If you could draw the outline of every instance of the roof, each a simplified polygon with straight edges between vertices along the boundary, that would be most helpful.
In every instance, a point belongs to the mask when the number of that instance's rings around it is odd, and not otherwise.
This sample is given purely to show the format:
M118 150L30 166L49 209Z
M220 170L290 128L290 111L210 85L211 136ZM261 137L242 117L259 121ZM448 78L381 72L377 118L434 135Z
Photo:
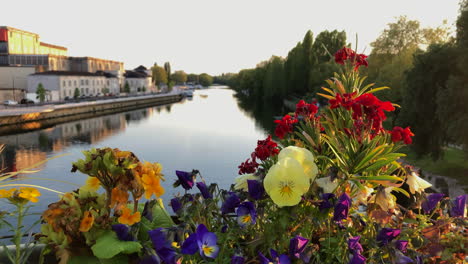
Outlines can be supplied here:
M124 75L124 77L129 78L146 78L150 77L144 72L134 71L129 71L127 70Z
M66 76L83 76L98 77L115 78L115 75L101 71L93 73L87 72L66 71L65 71L47 71L43 72L40 72L32 74L30 75L47 75Z
M56 45L50 44L44 42L40 42L40 46L44 46L57 49L61 49L66 51L69 50L65 47Z
M142 65L141 65L133 70L138 71L144 71L149 70L147 68Z
M18 29L13 27L7 26L0 26L0 28L4 28L4 29L16 31L20 31L24 33L33 35L38 36L39 36L39 34L31 32L24 30Z
M123 62L116 61L112 60L103 59L92 57L86 56L88 57L70 57L72 56L68 57L71 60L96 60L104 62L109 62L123 64Z

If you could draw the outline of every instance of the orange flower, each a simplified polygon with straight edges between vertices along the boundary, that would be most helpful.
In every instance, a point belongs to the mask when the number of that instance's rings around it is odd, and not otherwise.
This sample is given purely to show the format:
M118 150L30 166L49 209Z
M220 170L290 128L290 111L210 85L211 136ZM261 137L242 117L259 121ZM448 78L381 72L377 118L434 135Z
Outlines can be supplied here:
M88 232L91 228L93 225L94 221L94 217L91 213L90 211L85 211L84 214L83 218L81 221L79 231L84 232Z
M112 189L111 200L111 208L115 206L116 206L119 208L127 203L128 199L128 192L116 187L117 188Z
M140 212L136 212L133 214L131 214L131 210L129 208L125 207L122 211L122 215L118 218L118 222L122 224L130 225L130 226L136 223L140 222L141 218Z
M150 198L154 193L156 197L159 197L163 195L165 190L164 189L160 184L160 178L155 176L151 176L147 174L144 174L142 178L142 182L145 190L145 195L146 199L150 199Z
M37 190L37 189L29 187L23 187L25 188L20 188L20 192L18 196L21 198L28 200L35 203L36 202L38 202L38 198L36 198L42 194Z
M0 189L0 198L9 198L13 196L15 189L15 188L8 190L4 189Z

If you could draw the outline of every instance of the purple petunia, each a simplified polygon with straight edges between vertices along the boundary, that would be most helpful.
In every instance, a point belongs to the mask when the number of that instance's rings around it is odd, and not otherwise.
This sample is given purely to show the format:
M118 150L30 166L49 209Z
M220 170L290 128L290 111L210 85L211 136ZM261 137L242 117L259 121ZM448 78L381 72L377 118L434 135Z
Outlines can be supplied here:
M212 194L209 192L208 188L204 182L197 182L196 185L197 187L200 191L204 199L209 199L213 198Z
M399 229L386 228L382 228L378 234L376 240L380 243L378 244L382 246L386 245L394 239L400 234L401 230Z
M177 214L182 207L182 205L180 201L180 198L178 197L176 197L170 200L170 204L174 212Z
M408 252L407 251L407 249L408 241L406 240L396 240L395 242L395 246L396 248L404 253Z
M322 211L326 209L334 207L333 206L333 205L330 201L330 199L334 198L336 196L332 193L325 193L321 195L322 200L319 204L319 209Z
M239 256L232 256L231 260L231 264L243 264L245 263L245 259L243 257Z
M263 264L272 264L270 263L279 264L291 264L291 262L288 257L288 256L283 254L279 255L278 254L275 250L271 249L270 252L270 254L272 258L272 260L271 260L267 258L260 252L259 253L260 263Z
M414 261L410 258L404 255L403 254L402 252L398 251L395 254L395 264L405 264L414 263Z
M429 195L428 195L426 200L423 202L421 206L426 214L429 214L436 206L439 202L445 195L441 193L433 193Z
M248 190L249 195L254 199L257 200L259 200L263 198L265 191L262 183L256 180L247 180Z
M198 250L201 256L215 259L218 254L219 250L217 243L217 238L215 234L211 232L210 233L204 224L200 224L197 228L196 232L192 234L186 239L182 245L181 254L187 254L191 255L195 254Z
M310 240L300 236L293 237L295 238L290 239L289 251L289 255L292 257L300 258L302 253L303 253L309 241Z
M349 250L353 253L359 253L363 252L363 250L362 246L359 242L360 238L360 236L356 236L354 237L350 237L348 240L348 246Z
M349 263L347 264L365 264L366 262L366 258L360 254L359 253L355 253L352 258L351 258Z
M454 217L465 217L466 198L467 198L468 195L464 194L466 195L461 195L456 197L452 205L451 211L451 216Z
M176 174L178 178L178 182L185 190L189 190L193 188L194 182L193 176L191 172L180 171L176 170Z
M338 222L339 221L346 219L348 216L349 209L351 205L351 200L347 193L343 193L339 198L335 206L333 218L333 220Z
M222 214L225 214L232 213L236 210L234 209L239 206L240 202L240 198L233 192L229 192L227 197L222 205L221 210Z
M119 240L126 241L134 241L134 239L132 235L130 233L130 229L127 225L123 224L114 224L113 226L112 224L112 229L116 234Z
M243 202L245 203L240 204L238 208L237 209L237 221L239 225L243 227L243 226L256 223L256 217L257 215L254 204L251 202Z
M170 242L166 237L166 236L163 231L163 228L156 228L158 229L148 231L148 233L152 242L154 248L159 258L163 260L165 262L163 263L171 264L175 264L176 262L176 253Z

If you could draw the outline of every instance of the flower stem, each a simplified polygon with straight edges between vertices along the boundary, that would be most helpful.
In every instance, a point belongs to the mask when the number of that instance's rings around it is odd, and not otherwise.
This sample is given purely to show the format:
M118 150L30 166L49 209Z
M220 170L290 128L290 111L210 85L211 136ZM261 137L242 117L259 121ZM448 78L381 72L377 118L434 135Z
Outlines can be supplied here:
M15 235L13 239L16 247L15 264L19 264L20 263L21 253L21 236L22 238L21 230L23 218L23 203L20 202L16 204L18 212L17 222L17 226L15 231Z

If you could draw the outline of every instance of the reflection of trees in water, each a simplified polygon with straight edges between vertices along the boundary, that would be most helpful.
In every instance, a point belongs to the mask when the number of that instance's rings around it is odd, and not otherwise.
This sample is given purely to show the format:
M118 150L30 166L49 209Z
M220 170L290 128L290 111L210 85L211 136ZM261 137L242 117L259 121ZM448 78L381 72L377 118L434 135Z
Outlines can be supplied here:
M172 105L166 105L165 108L168 113L172 112L171 111Z
M38 141L39 149L46 152L51 151L53 146L53 140L50 139L46 133L40 132L38 136Z
M256 126L264 130L270 134L274 135L275 124L274 123L274 116L281 116L285 114L286 110L281 102L266 102L262 100L257 101L246 97L239 94L232 95L236 100L241 111L248 116L253 118Z

